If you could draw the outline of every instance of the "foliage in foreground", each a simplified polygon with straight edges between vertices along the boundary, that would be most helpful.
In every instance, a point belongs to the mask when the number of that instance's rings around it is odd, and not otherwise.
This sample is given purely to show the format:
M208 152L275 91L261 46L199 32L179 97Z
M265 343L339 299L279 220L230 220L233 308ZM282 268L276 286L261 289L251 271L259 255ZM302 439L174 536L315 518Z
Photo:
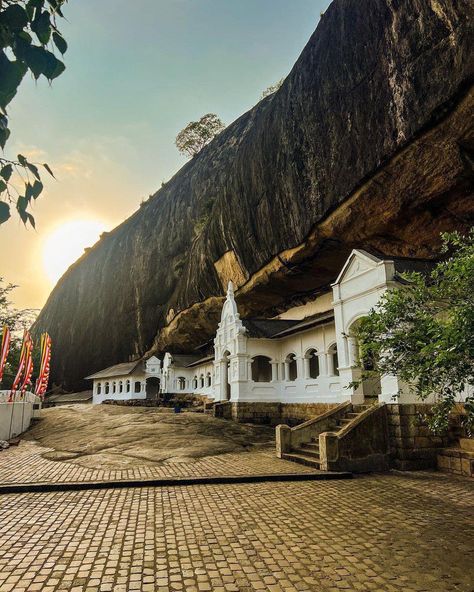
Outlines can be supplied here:
M411 385L422 402L432 395L436 400L432 413L426 418L431 430L436 433L443 433L447 430L450 414L455 405L456 392L464 395L466 413L464 421L467 432L474 436L474 228L470 232L466 237L456 233L443 235L443 260L437 264L428 276L418 273L403 274L404 286L386 293L378 305L363 321L357 330L357 336L361 345L361 359L370 360L371 371L364 371L362 381L376 373L398 375L401 380Z
M41 75L50 82L65 71L65 64L57 56L58 52L61 56L67 51L67 44L57 27L56 19L63 16L61 9L67 0L0 0L0 149L4 149L10 134L8 124L7 107L15 96L23 79L29 71L36 81ZM36 200L43 190L39 168L43 167L52 175L50 167L46 164L41 165L30 162L25 156L20 154L14 160L0 156L0 225L11 217L11 205L15 207L24 225L28 222L34 227L35 223L34 218L28 210L32 200Z
M10 351L5 369L1 387L3 389L7 389L11 387L18 365L24 329L29 329L36 318L37 311L30 309L19 310L14 308L10 300L10 294L17 286L13 284L6 284L1 276L0 279L0 330L5 324L9 327L12 333ZM39 368L39 347L33 349L33 358L35 370Z
M176 136L176 146L180 152L190 157L196 156L206 145L210 143L215 136L225 129L225 125L216 114L209 113L200 118L199 121L191 122Z

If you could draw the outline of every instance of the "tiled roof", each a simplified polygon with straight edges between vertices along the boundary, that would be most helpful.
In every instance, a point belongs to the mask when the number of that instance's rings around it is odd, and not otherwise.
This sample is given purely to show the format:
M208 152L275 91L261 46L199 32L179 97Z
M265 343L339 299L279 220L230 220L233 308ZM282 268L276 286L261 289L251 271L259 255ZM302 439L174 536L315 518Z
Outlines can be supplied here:
M172 360L173 365L180 367L186 367L196 362L202 358L202 354L171 354Z
M242 323L247 330L247 336L257 338L271 338L276 334L301 322L298 320L262 319L242 319Z
M325 324L334 320L334 315L333 311L327 311L322 313L318 313L299 321L294 325L283 330L273 336L273 338L278 338L303 331L318 325Z
M210 356L203 357L187 365L188 368L198 366L202 364L207 363L214 360L214 355L208 355Z
M86 402L92 400L92 390L82 391L82 392L59 394L54 394L46 397L47 401L57 403L63 403Z
M125 376L130 374L139 366L143 366L143 360L117 364L109 367L91 375L86 377L86 379L92 379L105 378L117 376Z

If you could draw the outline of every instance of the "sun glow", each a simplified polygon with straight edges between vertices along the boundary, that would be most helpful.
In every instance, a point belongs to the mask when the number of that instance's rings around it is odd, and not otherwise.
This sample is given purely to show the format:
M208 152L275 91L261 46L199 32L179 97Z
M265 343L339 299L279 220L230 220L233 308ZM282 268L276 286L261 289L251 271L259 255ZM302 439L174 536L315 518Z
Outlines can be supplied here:
M52 231L46 238L43 249L43 263L47 276L54 285L73 262L74 263L84 252L84 248L92 246L99 239L99 235L106 229L106 224L98 220L74 220L64 223Z

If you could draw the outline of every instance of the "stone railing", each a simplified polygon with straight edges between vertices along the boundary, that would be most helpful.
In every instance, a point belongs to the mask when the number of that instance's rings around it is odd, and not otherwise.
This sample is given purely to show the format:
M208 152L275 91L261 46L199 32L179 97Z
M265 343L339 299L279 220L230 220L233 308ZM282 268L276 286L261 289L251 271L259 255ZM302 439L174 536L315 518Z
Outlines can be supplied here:
M281 424L276 427L276 454L280 459L284 453L289 453L292 449L299 448L302 443L309 442L312 438L316 439L324 432L334 429L337 420L344 416L353 407L349 401L340 404L326 412L295 427L291 428L287 425Z
M350 423L337 432L330 431L319 434L319 445L321 465L321 470L351 471L356 472L385 471L390 469L390 448L387 417L387 410L385 404L380 404L368 408Z

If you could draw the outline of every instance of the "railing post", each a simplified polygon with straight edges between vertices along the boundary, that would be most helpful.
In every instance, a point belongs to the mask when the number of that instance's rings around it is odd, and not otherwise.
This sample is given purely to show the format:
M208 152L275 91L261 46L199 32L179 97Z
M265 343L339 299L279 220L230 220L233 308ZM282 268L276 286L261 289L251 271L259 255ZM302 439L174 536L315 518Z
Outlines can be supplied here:
M319 435L319 444L321 465L320 466L321 470L325 470L325 471L333 469L332 463L335 463L338 459L338 438L337 434L330 432L325 432Z
M276 454L278 458L282 458L283 454L291 451L291 428L287 425L281 424L276 427Z

